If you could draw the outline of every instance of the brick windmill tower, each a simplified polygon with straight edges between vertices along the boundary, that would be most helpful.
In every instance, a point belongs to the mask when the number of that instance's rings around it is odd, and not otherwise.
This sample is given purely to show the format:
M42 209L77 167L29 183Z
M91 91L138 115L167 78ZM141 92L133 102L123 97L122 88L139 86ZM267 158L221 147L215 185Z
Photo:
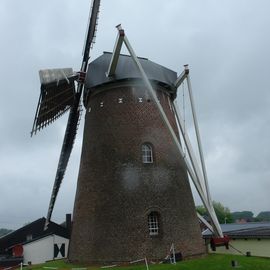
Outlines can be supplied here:
M201 174L191 167L183 154L180 142L181 120L174 103L177 93L177 89L184 79L188 79L188 68L178 78L175 72L144 58L137 58L122 28L118 25L118 37L112 54L106 52L88 65L89 53L95 34L97 18L100 1L95 0L92 4L90 20L81 72L75 73L70 69L60 69L40 71L41 83L41 94L32 132L35 132L53 121L70 108L70 112L47 217L49 223L57 194L65 172L75 137L81 110L80 103L83 95L83 104L85 108L85 123L81 158L73 216L73 225L68 256L71 261L96 263L113 262L125 262L144 257L154 260L164 259L173 243L176 254L180 252L183 257L198 255L205 253L188 177L191 177L215 225L213 230L220 236L219 226L215 224L215 216L212 212L210 200L207 196L207 187L201 180ZM119 54L123 43L127 46L130 56ZM191 163L194 159L193 154L189 152ZM188 144L188 138L184 135L184 143ZM77 89L74 87L77 80Z
M92 261L131 261L146 256L151 259L163 259L173 242L177 251L186 256L200 254L204 252L201 235L186 170L182 163L169 132L163 122L154 101L149 94L130 56L118 55L118 62L114 72L110 76L106 75L112 58L112 53L105 53L89 65L85 86L85 95L84 104L86 111L82 153L73 218L73 225L70 249L70 259L82 261L87 257ZM174 131L178 133L172 104L176 94L173 84L177 78L176 73L147 59L138 59L152 83L160 103Z

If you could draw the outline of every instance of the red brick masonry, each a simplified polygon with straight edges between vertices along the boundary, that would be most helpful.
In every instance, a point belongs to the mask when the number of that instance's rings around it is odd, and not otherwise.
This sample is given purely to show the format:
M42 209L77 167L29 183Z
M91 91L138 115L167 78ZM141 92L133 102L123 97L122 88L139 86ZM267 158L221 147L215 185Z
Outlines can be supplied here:
M168 131L161 120L158 110L139 81L128 81L128 83L112 83L94 90L89 99L86 110L84 134L80 168L74 209L73 226L69 254L69 260L74 261L96 263L125 262L146 257L153 260L163 259L168 252L173 242L177 252L181 252L183 257L194 256L205 253L205 249L195 211L194 203L186 171L182 166L181 160ZM172 100L164 87L156 86L158 97L175 131L176 125L173 111L170 104ZM157 211L160 216L160 232L158 236L149 236L147 215L152 211ZM141 148L143 143L150 143L153 148L154 162L149 164L143 164Z

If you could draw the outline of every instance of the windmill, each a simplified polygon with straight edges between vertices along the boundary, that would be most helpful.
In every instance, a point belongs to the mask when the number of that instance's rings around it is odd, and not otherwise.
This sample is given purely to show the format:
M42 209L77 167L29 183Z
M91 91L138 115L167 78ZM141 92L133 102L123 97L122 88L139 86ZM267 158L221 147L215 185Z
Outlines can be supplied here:
M212 205L202 151L195 109L192 94L188 66L179 76L174 72L145 58L137 57L121 25L117 25L118 33L113 53L105 53L88 65L89 53L95 36L100 0L93 0L81 69L78 73L69 68L40 71L41 92L33 127L32 134L45 127L70 109L69 116L47 215L47 226L50 221L55 202L70 156L80 118L82 93L86 116L81 161L74 208L69 257L70 261L89 262L110 262L129 261L145 256L153 260L161 259L173 244L175 251L185 256L192 256L205 253L195 212L194 204L188 180L188 175L193 182L211 218L212 226L199 216L218 237L223 237ZM198 164L188 136L183 130L182 119L175 103L178 88L185 80L187 81L200 154L201 168ZM123 43L127 48L131 56L120 54ZM188 158L184 155L180 139L188 148Z

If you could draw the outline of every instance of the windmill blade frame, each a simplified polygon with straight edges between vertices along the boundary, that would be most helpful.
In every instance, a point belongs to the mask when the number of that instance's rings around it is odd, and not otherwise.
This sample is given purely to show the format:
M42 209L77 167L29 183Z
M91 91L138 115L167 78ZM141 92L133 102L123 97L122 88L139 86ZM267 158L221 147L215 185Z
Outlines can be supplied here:
M78 78L78 74L75 74L71 68L65 68L63 69L52 69L40 70L39 72L41 84L41 88L39 100L37 107L34 121L31 133L31 136L41 129L42 129L53 122L61 116L72 107L75 99L76 90L74 81Z
M84 84L84 80L87 69L90 51L94 40L97 27L98 13L99 15L100 0L93 0L91 7L90 16L87 33L84 49L83 59L80 72L79 73L78 84L74 102L70 112L63 143L57 169L56 176L52 192L45 224L45 230L48 225L50 221L54 207L55 203L67 166L74 142L79 124L79 120L81 112L81 104L80 106L82 92Z
M59 160L53 188L51 196L47 215L45 227L48 225L51 218L52 213L55 203L60 187L61 184L64 177L65 173L74 143L78 128L80 120L81 113L82 111L79 97L77 97L78 105L74 106L71 108L66 129L63 143Z

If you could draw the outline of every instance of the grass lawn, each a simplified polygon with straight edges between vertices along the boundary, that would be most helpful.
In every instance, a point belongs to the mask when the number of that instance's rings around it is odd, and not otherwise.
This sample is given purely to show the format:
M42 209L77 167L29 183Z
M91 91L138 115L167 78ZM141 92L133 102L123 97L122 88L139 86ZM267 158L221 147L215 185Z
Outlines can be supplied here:
M233 255L223 255L211 254L203 258L184 261L179 262L175 265L165 264L158 264L154 265L149 263L149 270L225 270L229 269L250 270L270 270L270 259L255 257L249 257ZM86 268L85 266L74 265L67 263L63 260L49 262L41 265L36 265L29 267L23 269L40 270L52 270L53 267L59 270L65 270L77 268ZM146 269L145 265L133 265L131 266L126 266L119 267L109 268L107 269L120 270L144 270ZM235 269L231 265L232 260L238 261L238 265ZM90 270L101 269L100 267L91 266L86 269Z

